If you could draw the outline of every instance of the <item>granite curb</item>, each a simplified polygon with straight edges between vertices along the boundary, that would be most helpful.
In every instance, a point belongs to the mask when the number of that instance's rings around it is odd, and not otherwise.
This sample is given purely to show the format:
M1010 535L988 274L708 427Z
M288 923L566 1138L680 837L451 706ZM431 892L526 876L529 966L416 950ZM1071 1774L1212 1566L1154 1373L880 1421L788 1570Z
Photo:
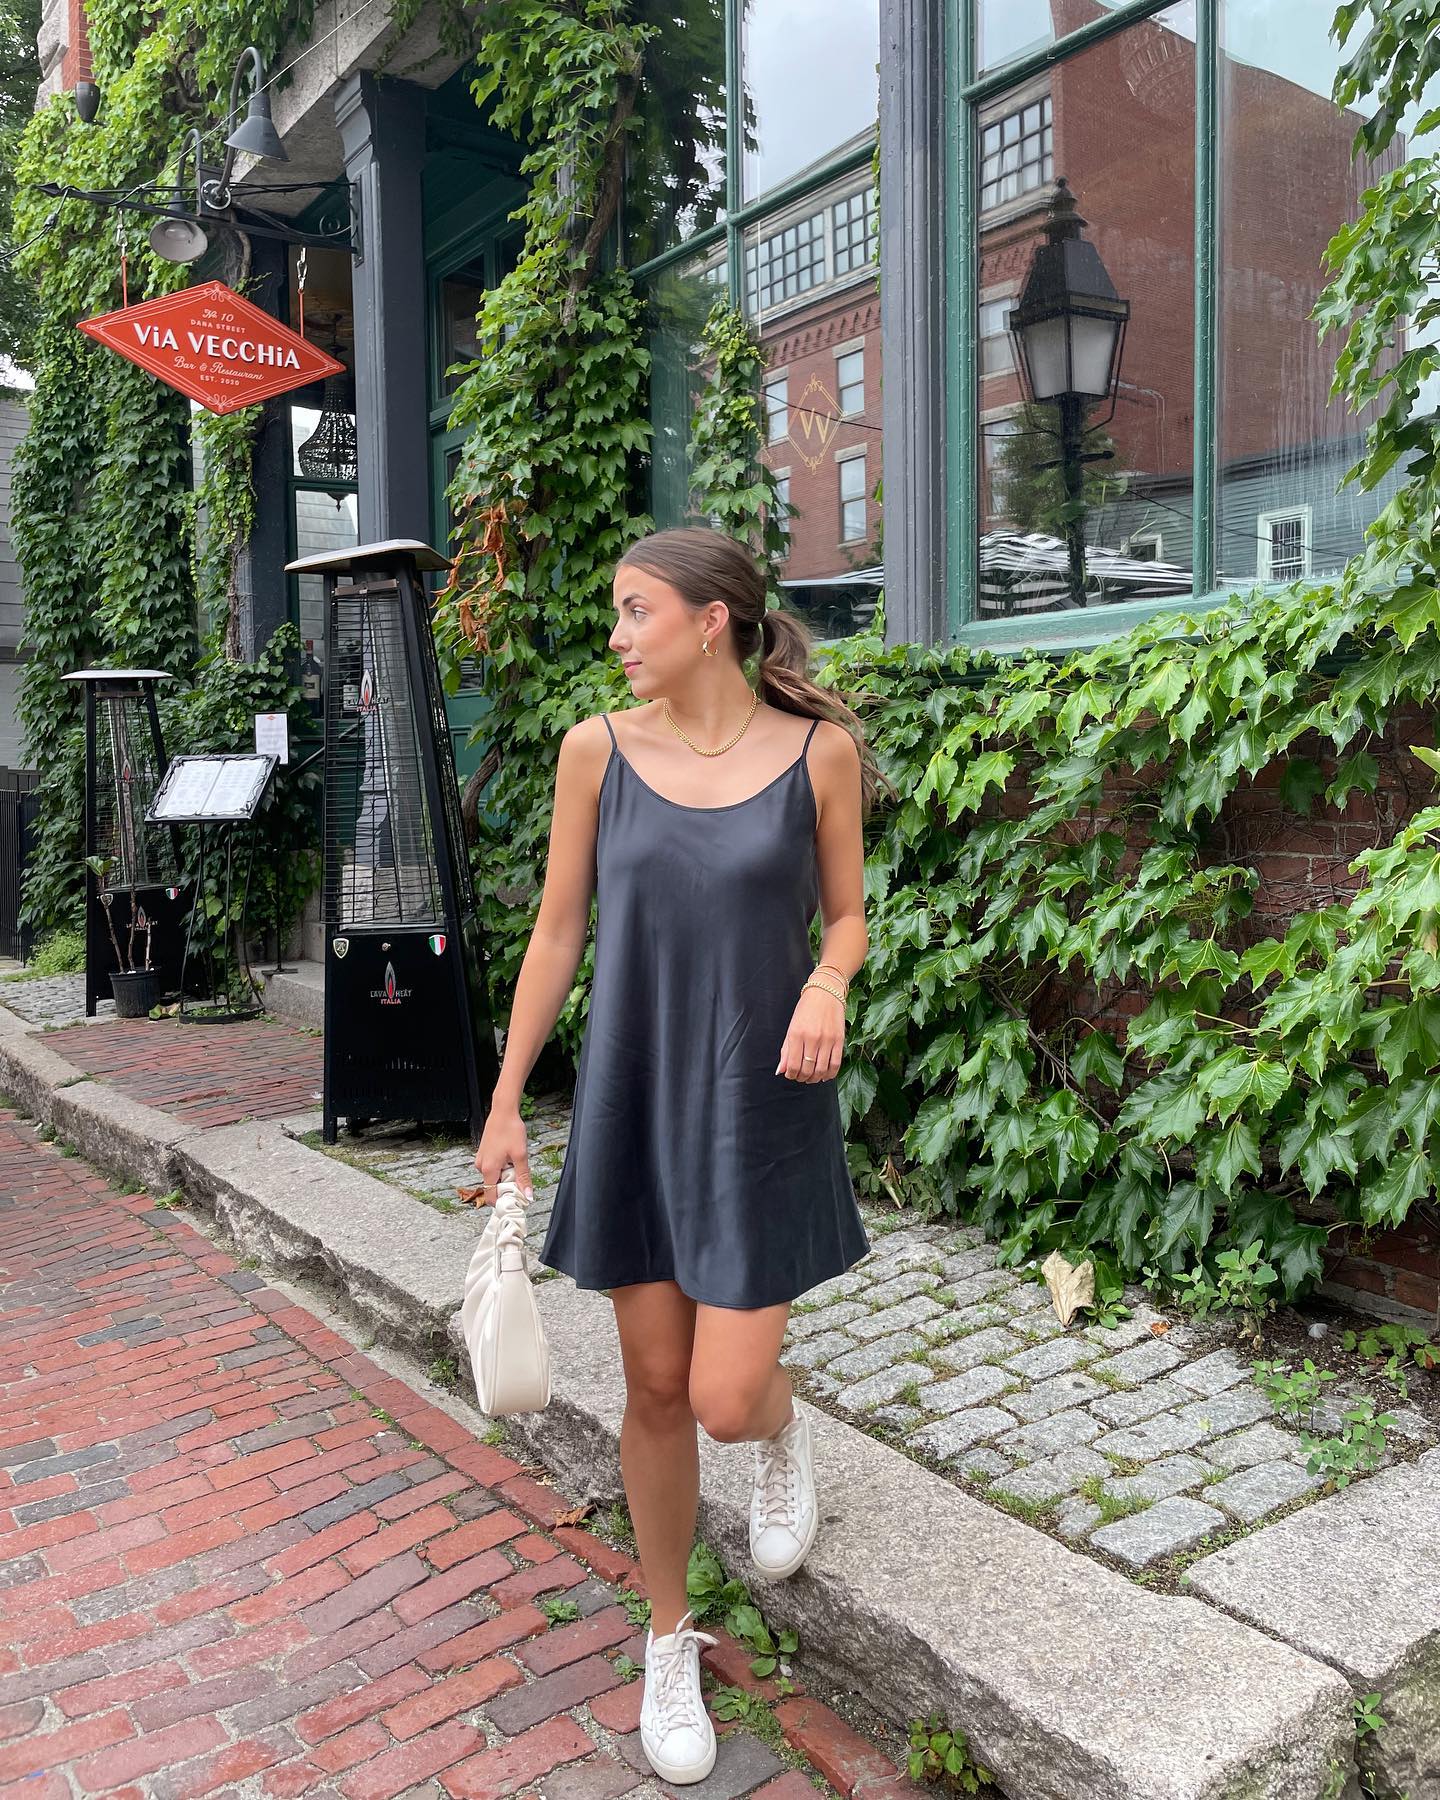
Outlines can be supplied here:
M852 1426L810 1407L824 1527L808 1562L791 1581L771 1584L753 1572L748 1557L749 1460L744 1447L702 1440L702 1532L754 1592L768 1619L798 1631L806 1663L900 1722L935 1709L969 1733L973 1752L1013 1800L1359 1800L1353 1712L1355 1666L1318 1645L1290 1643L1280 1621L1236 1618L1229 1604L1160 1595L981 1501ZM0 1086L102 1166L147 1186L178 1187L277 1272L321 1282L345 1314L421 1360L454 1343L461 1283L476 1234L473 1218L448 1215L295 1139L308 1120L272 1120L197 1130L91 1082L8 1016L0 1025ZM607 1504L622 1495L617 1438L625 1395L612 1309L605 1298L558 1279L538 1284L556 1375L547 1411L506 1421L514 1435L576 1496ZM1440 1787L1422 1776L1409 1800L1436 1800ZM1393 1470L1366 1484L1379 1507ZM1304 1510L1306 1520L1345 1499L1341 1494ZM1377 1541L1369 1554L1382 1567L1393 1553ZM1435 1654L1422 1626L1413 1652Z

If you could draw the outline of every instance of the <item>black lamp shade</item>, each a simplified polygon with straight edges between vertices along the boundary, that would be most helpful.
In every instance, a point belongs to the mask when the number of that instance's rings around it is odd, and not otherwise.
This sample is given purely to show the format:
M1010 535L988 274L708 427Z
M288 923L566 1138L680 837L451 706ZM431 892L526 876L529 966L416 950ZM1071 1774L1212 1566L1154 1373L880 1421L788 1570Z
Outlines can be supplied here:
M288 162L288 154L272 120L269 93L263 87L252 93L246 119L224 140L226 147L255 157Z
M1079 235L1085 221L1078 217L1074 196L1063 179L1058 182L1044 241L1036 248L1017 306L1008 314L1007 325L1015 344L1017 364L1032 401L1057 402L1067 398L1095 402L1110 396L1116 384L1129 303L1120 298L1094 244Z

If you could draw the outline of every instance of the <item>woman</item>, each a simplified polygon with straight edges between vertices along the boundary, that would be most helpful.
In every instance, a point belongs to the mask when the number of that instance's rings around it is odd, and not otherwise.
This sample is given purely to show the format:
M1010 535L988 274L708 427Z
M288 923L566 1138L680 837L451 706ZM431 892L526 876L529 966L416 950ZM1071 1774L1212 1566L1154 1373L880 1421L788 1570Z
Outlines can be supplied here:
M524 1082L570 991L586 942L592 891L598 898L595 968L567 1149L540 1261L613 1299L628 1393L620 1440L623 1477L651 1609L640 1732L653 1769L672 1784L702 1780L715 1764L716 1740L700 1694L700 1645L716 1640L690 1625L686 1577L699 1503L697 1420L714 1440L755 1442L749 1544L761 1573L787 1577L806 1559L818 1525L807 1415L796 1411L779 1355L792 1300L861 1259L870 1249L849 1179L835 1081L843 1052L846 986L865 957L862 822L879 778L855 715L805 677L810 638L796 618L766 607L765 574L742 544L706 527L678 527L639 540L616 565L611 643L643 705L577 722L561 742L544 893L515 990L504 1060L475 1162L491 1195L508 1163L523 1191L531 1180L519 1103ZM823 953L812 969L808 928L820 905ZM759 650L758 693L742 667Z

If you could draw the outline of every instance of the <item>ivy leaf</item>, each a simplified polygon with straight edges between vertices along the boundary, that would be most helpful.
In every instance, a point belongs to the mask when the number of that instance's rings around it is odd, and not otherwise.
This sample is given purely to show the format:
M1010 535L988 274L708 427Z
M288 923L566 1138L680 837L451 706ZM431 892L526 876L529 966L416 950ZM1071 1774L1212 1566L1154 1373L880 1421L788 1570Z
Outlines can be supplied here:
M1272 1112L1291 1085L1292 1076L1284 1065L1266 1057L1252 1057L1240 1050L1233 1050L1199 1071L1196 1077L1196 1089L1223 1115L1249 1103L1264 1113Z
M1340 810L1345 807L1352 792L1374 793L1379 782L1379 763L1370 752L1362 750L1353 754L1340 764L1325 792L1326 801ZM1435 766L1440 769L1440 761Z
M1235 1189L1242 1173L1248 1173L1258 1178L1263 1172L1259 1152L1259 1135L1255 1126L1247 1120L1236 1119L1219 1132L1213 1134L1201 1144L1197 1157L1197 1169L1207 1184L1212 1183L1227 1195Z
M1072 1052L1070 1058L1070 1070L1081 1082L1092 1077L1103 1082L1117 1093L1123 1084L1125 1066L1124 1057L1114 1039L1109 1033L1099 1029L1091 1029Z
M1321 767L1315 759L1305 756L1293 756L1285 758L1279 786L1281 799L1288 808L1306 818L1310 815L1316 795L1324 790L1326 783Z
M875 1099L879 1078L875 1065L863 1057L847 1055L837 1081L837 1091L842 1117L842 1127L848 1134L854 1121L862 1120L867 1116Z
M1156 1249L1159 1256L1167 1258L1183 1238L1192 1244L1197 1253L1202 1253L1209 1241L1213 1227L1216 1199L1215 1189L1208 1183L1181 1182L1172 1189L1160 1221Z
M1434 1184L1434 1172L1428 1156L1422 1148L1395 1156L1375 1180L1362 1186L1360 1190L1361 1215L1369 1225L1388 1223L1395 1225L1402 1223L1414 1201L1431 1192Z
M1413 1060L1420 1070L1432 1070L1440 1060L1440 996L1414 996L1408 1004L1386 1006L1374 1010L1380 1017L1380 1028L1375 1044L1376 1058L1392 1081L1398 1080L1407 1063Z
M963 1129L965 1120L948 1095L932 1095L921 1104L904 1140L906 1152L926 1165L938 1162L948 1154Z
M1282 972L1288 974L1294 969L1294 952L1288 941L1268 939L1251 946L1242 954L1236 968L1236 974L1250 977L1253 989L1258 992L1270 975Z

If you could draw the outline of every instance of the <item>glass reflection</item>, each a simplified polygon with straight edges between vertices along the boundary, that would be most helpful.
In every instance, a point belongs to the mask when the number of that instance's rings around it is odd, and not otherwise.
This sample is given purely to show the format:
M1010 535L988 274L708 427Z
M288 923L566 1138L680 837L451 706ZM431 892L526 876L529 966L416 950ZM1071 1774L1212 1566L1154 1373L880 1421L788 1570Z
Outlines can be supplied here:
M653 434L651 452L651 510L658 528L686 523L691 513L690 476L690 427L705 376L700 359L703 326L714 301L726 292L726 257L723 242L705 254L659 272L648 283L651 365L651 402Z
M994 69L1053 43L1099 16L1098 8L1112 9L1126 0L969 0L977 6L977 37L978 65L981 70ZM1193 36L1193 0L1187 0L1172 10ZM1299 0L1302 5L1309 5L1311 0Z
M657 28L645 49L642 82L636 110L638 128L629 138L623 215L625 244L629 263L639 264L723 218L725 185L725 0L642 0L634 9L638 22Z
M744 194L747 201L772 191L787 180L873 134L878 110L879 0L750 0L744 5L742 50L745 96Z
M1173 6L1055 64L981 108L977 175L980 267L977 351L981 412L979 617L1054 611L1187 591L1191 585L1193 422L1194 45L1189 5ZM1048 15L1070 30L1072 8L1053 0Z
M1220 87L1221 214L1217 568L1225 578L1287 581L1332 573L1361 548L1365 529L1391 497L1403 473L1397 468L1371 492L1338 485L1359 455L1373 408L1357 414L1329 394L1341 338L1333 333L1321 343L1310 313L1326 279L1322 260L1327 241L1358 212L1363 190L1410 155L1414 112L1379 159L1351 158L1360 115L1336 107L1329 97L1340 56L1327 31L1328 17L1301 0L1230 0L1224 5Z
M878 236L871 171L862 169L746 230L742 254L744 305L767 357L762 389L767 441L761 453L792 507L783 580L787 601L823 640L861 630L872 616L880 587L883 532L879 495L882 472L880 299L877 280Z

